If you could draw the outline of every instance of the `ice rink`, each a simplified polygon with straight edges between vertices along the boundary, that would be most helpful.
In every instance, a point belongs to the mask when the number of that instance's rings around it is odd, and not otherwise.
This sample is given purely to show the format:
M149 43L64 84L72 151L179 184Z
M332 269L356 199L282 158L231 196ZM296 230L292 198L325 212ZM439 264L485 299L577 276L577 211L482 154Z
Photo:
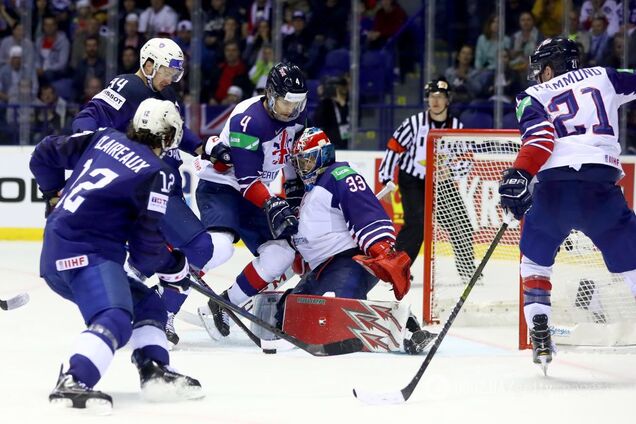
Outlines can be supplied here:
M31 295L31 303L12 311L0 311L0 423L92 423L103 422L160 424L229 423L401 423L521 423L544 424L564 422L587 423L633 423L636 397L636 355L617 353L612 354L559 352L549 370L549 377L544 377L539 368L531 363L530 352L516 350L516 327L462 327L452 328L412 397L406 404L390 406L367 406L352 397L352 387L383 391L399 390L409 382L424 358L395 354L359 353L337 357L315 358L301 351L292 351L271 355L262 354L235 326L229 339L221 343L213 343L204 330L180 320L175 322L182 341L172 353L172 365L182 372L199 378L207 396L199 401L151 405L140 400L137 371L130 362L130 350L126 348L118 352L107 374L96 388L113 395L114 407L111 417L92 417L75 410L60 410L49 407L47 396L55 384L60 364L66 360L74 339L83 329L80 315L74 305L54 295L38 276L39 242L2 242L0 260L0 298L6 299L24 290ZM225 289L250 258L246 249L240 247L231 262L208 274L205 279L217 290ZM417 314L421 312L421 272L416 274L416 284L407 297ZM194 292L183 307L192 313L206 300ZM385 285L372 291L372 298L389 299L391 295Z

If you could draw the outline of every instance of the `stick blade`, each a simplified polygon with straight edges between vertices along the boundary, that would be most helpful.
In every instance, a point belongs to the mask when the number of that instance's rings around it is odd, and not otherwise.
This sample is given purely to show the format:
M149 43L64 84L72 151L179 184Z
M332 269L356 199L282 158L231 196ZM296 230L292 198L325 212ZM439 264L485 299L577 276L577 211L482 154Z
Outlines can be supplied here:
M5 301L0 301L0 307L5 310L10 310L18 308L26 304L30 300L28 293L22 293Z
M380 393L371 392L354 388L353 391L354 396L364 403L371 405L376 405L399 404L404 403L406 400L402 392L399 391Z

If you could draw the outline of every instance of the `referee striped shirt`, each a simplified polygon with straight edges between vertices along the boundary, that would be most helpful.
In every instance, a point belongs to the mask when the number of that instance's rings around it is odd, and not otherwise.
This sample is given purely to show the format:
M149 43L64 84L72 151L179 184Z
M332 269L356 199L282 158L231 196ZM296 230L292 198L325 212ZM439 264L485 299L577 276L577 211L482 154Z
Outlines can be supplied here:
M379 169L379 178L381 182L385 182L389 180L394 180L395 167L399 165L400 169L408 174L424 180L426 168L426 142L429 129L451 128L455 129L464 127L459 119L449 114L447 119L443 122L433 121L430 116L427 110L413 115L404 120L400 126L395 130L392 137L387 144L387 149Z

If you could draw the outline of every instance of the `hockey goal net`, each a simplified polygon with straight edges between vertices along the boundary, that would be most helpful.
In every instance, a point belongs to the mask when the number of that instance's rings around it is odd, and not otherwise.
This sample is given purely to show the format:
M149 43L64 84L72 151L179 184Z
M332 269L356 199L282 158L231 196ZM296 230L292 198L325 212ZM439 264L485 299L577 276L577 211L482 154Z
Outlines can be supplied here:
M502 171L512 165L520 146L519 132L506 130L431 130L427 140L424 263L424 320L430 323L446 320L502 222L503 212L499 205L498 184ZM557 256L552 275L553 339L557 344L600 346L623 346L636 344L636 303L622 277L608 272L600 253L589 238L574 230L563 244ZM510 225L457 318L463 325L513 325L519 327L519 348L529 348L526 323L523 314L519 271L520 253L519 249L520 223L515 221Z

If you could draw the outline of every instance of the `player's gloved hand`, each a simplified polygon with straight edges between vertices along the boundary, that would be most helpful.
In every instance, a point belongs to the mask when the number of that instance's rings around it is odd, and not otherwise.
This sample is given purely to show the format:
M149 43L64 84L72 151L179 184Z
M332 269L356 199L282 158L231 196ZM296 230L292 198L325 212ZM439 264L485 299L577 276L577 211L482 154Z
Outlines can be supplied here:
M532 195L529 189L529 185L533 177L526 170L510 168L503 171L502 178L499 185L500 203L505 210L510 212L514 215L515 219L520 220L532 204Z
M292 209L296 216L298 216L300 206L303 196L305 192L305 188L304 184L300 178L296 178L296 179L285 181L284 188L286 200Z
M264 205L264 209L267 216L270 230L274 239L284 238L289 237L297 233L298 229L298 220L288 202L281 198L274 196L267 200Z
M179 288L181 290L187 290L190 286L191 282L190 277L190 268L187 259L183 253L177 250L173 250L171 253L174 261L165 268L156 273L162 284L167 284L171 286Z
M310 271L310 269L309 264L305 261L300 253L296 253L295 256L294 260L292 264L292 268L293 272L301 277L302 277Z
M44 215L46 219L54 209L60 199L60 190L51 190L49 191L43 191L43 198L45 201L45 211Z
M386 179L386 178L381 180L381 184L385 186L390 182L393 180L391 179Z
M231 151L230 147L222 143L218 136L210 136L203 144L203 151L201 158L205 160L209 160L212 164L214 169L221 173L227 172L232 166Z
M362 255L357 255L352 258L372 274L381 280L392 284L395 296L397 300L401 300L408 292L410 288L410 270L411 260L405 252L395 250L392 243L385 241L378 241L371 246L368 250L368 256Z

